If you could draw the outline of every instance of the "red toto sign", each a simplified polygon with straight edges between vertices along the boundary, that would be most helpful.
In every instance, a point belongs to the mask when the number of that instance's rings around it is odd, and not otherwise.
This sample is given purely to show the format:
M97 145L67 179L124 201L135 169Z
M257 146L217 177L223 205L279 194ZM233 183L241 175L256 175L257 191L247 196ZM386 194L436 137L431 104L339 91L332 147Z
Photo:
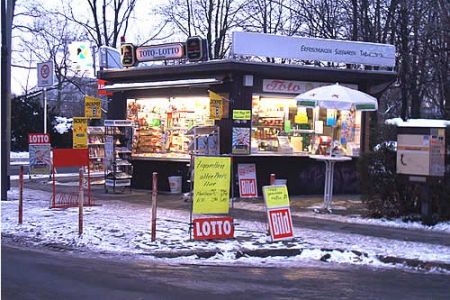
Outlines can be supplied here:
M50 138L49 134L37 133L30 133L28 136L28 140L29 144L49 144L50 142Z
M233 219L230 217L219 217L215 218L201 218L193 220L194 228L194 239L198 240L223 239L232 238L234 237L234 232Z
M279 240L290 238L294 237L293 230L292 221L289 208L281 208L279 209L271 209L268 211L269 217L269 221L271 233L274 241Z

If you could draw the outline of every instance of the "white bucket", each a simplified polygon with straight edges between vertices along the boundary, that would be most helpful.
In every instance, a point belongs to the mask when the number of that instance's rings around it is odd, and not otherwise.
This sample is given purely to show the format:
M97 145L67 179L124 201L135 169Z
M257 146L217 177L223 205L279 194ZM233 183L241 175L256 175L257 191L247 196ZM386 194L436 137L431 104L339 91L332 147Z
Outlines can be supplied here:
M287 185L287 179L275 179L274 184L275 185Z
M173 193L181 193L182 189L182 176L169 176L168 178L169 182L170 192Z

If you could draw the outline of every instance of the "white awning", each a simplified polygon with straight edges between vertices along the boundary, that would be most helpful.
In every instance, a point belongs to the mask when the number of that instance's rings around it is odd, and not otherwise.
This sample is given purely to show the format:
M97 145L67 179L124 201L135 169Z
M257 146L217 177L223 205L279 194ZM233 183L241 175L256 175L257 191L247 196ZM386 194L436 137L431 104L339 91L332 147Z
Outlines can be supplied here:
M104 89L110 91L118 91L140 89L157 89L171 87L178 87L201 86L208 86L214 84L219 84L223 82L214 78L205 78L203 79L194 79L180 80L164 81L150 82L128 83L118 83L104 86Z

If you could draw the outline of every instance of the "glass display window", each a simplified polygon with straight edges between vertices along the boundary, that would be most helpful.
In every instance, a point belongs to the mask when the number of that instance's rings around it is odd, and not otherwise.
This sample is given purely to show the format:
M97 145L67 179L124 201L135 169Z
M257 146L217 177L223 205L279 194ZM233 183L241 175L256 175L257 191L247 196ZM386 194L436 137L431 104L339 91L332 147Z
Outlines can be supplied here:
M133 151L134 155L170 154L188 154L189 149L190 139L185 133L194 126L198 126L213 125L214 121L209 119L209 97L172 97L170 98L127 99L127 118L134 121L137 126L133 142Z
M287 153L310 154L326 154L333 149L336 153L354 156L359 155L361 128L361 112L353 110L349 111L340 111L331 109L298 107L293 97L270 97L254 96L252 100L252 128L251 139L252 153Z

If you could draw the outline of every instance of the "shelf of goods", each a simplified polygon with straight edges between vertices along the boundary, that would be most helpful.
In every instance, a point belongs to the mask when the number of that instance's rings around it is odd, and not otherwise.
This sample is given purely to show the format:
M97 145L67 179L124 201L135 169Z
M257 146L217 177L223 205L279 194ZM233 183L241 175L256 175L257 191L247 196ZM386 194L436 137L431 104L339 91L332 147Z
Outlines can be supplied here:
M88 136L89 165L91 172L103 172L103 168L104 148L104 133L105 135L104 127L98 126L89 126L87 130Z
M105 191L107 192L112 189L113 192L124 191L128 186L131 190L131 182L133 171L133 167L131 163L132 142L133 136L133 122L124 120L105 120L105 147Z

